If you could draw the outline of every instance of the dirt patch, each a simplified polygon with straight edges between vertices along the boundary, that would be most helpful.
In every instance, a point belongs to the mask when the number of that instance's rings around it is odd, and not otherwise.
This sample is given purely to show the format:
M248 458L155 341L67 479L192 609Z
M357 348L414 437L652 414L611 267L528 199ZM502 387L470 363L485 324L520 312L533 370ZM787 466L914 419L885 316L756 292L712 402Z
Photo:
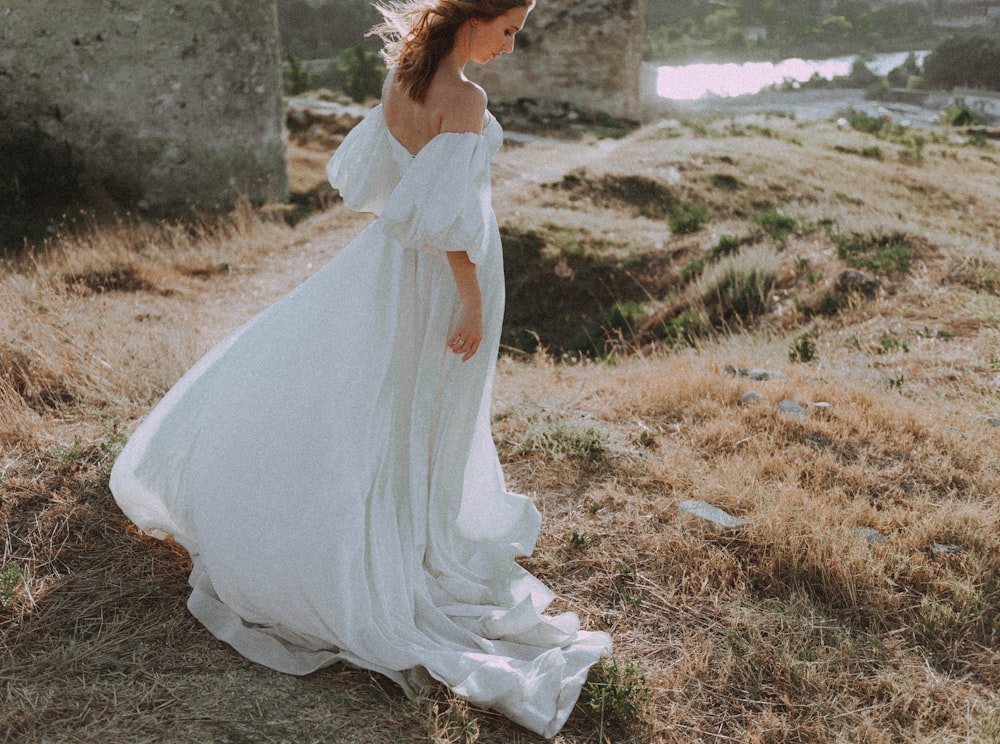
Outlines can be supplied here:
M66 286L80 293L129 292L152 291L156 289L155 285L151 282L136 268L132 266L120 266L103 269L95 268L85 272L66 275L63 280Z

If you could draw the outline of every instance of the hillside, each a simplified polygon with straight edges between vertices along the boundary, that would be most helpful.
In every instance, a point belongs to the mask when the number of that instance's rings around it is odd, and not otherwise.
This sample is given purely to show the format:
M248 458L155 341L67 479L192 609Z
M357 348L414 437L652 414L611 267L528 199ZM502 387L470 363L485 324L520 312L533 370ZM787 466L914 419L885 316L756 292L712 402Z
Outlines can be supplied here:
M559 742L995 742L1000 736L1000 476L996 456L1000 427L1000 146L984 132L905 127L865 117L839 123L748 115L659 121L618 140L523 138L500 153L494 167L494 201L505 242L509 309L493 411L494 434L511 489L532 494L543 516L543 532L528 565L588 627L608 629L616 644L616 659L596 671ZM116 509L106 487L109 464L138 419L210 345L317 269L369 222L332 201L321 185L323 163L337 139L332 118L304 126L292 141L292 181L300 204L321 208L295 226L248 208L197 224L121 225L53 239L46 250L0 268L0 556L0 741L137 741L540 742L538 738L440 691L413 702L377 676L338 667L298 679L253 666L210 637L185 611L187 558L179 547L141 536ZM725 528L690 513L689 501L703 501L738 519Z

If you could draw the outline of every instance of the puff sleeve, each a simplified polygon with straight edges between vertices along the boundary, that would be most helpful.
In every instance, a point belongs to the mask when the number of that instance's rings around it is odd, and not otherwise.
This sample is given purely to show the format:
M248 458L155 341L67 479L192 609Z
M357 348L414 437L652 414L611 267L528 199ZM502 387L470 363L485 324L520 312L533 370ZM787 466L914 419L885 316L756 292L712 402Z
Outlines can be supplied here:
M378 214L382 212L386 199L400 181L400 170L391 150L381 106L378 106L350 131L328 161L326 171L329 182L340 194L347 206L354 210Z
M446 132L436 136L416 155L397 186L387 199L380 219L386 234L404 245L434 252L465 250L473 262L480 261L490 246L490 233L496 230L496 220L491 205L490 164L491 153L488 141L480 134Z

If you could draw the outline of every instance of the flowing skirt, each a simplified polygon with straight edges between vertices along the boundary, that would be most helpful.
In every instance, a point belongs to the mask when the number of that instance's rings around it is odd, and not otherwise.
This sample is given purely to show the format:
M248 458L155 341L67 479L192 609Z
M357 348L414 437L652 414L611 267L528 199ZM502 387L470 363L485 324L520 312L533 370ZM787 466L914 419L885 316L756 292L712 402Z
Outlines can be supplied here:
M217 345L174 386L133 435L112 470L111 489L124 512L148 533L175 537L193 556L189 610L214 634L251 660L291 674L304 674L339 660L385 674L410 693L433 677L475 704L496 709L532 730L553 737L571 711L591 664L611 650L606 634L580 632L575 614L542 615L554 595L514 561L533 550L540 517L529 499L507 491L490 431L490 400L504 302L502 260L499 245L476 267L483 293L485 337L477 354L465 364L445 346L461 307L445 255L408 248L387 237L376 221L314 276Z

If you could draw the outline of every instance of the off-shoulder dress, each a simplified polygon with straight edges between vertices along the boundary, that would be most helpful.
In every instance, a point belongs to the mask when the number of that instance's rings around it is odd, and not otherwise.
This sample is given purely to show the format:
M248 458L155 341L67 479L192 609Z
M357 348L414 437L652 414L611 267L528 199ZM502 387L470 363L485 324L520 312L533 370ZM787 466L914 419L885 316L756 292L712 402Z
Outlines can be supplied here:
M548 738L561 729L578 696L589 667L611 650L605 633L581 631L575 614L545 615L553 593L514 560L532 552L541 520L529 498L508 491L490 432L490 401L505 300L500 236L491 206L490 161L502 143L502 128L492 116L482 133L442 133L413 155L394 139L378 106L346 137L327 165L328 177L349 207L380 216L311 278L223 340L184 375L137 428L114 465L110 486L120 507L141 529L158 537L171 536L187 549L193 560L189 609L214 635L251 660L291 674L306 674L339 660L379 672L411 693L434 678L477 705L497 710ZM484 337L478 353L465 363L445 346L461 307L445 251L464 250L476 264L483 297Z

